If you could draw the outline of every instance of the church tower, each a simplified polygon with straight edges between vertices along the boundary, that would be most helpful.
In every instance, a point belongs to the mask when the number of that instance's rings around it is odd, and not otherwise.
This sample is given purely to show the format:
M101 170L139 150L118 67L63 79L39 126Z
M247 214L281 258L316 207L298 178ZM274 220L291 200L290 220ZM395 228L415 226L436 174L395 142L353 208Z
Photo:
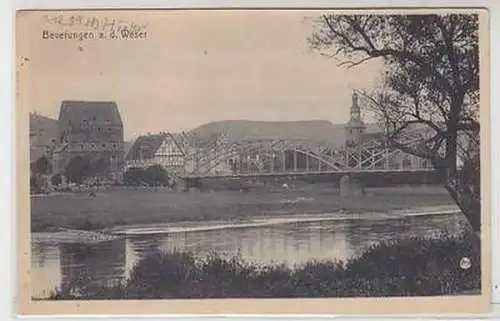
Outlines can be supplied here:
M358 103L358 98L357 94L353 91L352 98L352 102L350 110L350 119L345 126L346 140L345 144L347 149L354 149L360 145L361 139L366 129L365 125L361 119L361 112L360 107Z

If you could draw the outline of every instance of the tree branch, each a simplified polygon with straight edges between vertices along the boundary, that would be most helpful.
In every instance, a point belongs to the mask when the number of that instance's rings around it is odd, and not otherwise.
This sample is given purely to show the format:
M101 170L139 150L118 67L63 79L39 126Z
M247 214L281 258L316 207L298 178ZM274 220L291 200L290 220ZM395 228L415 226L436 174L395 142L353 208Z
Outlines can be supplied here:
M367 56L369 57L366 57L357 61L344 61L336 65L340 67L343 66L347 66L347 68L351 68L362 64L363 63L372 59L374 58Z

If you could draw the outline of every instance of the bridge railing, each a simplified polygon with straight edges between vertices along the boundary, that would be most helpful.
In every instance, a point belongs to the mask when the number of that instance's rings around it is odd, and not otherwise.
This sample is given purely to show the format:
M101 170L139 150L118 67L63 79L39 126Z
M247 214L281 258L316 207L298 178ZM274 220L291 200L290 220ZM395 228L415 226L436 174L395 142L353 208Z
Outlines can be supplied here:
M192 164L191 176L212 175L219 173L231 173L240 175L244 173L253 174L265 174L297 172L313 173L318 172L337 172L359 170L364 171L385 169L390 170L406 169L425 170L432 170L432 166L413 156L406 155L396 148L392 148L384 141L368 142L354 148L335 148L326 144L320 144L308 141L278 140L262 140L252 141L249 140L215 145L189 157ZM305 164L297 166L297 154ZM276 160L281 163L276 166ZM408 143L413 143L409 138Z

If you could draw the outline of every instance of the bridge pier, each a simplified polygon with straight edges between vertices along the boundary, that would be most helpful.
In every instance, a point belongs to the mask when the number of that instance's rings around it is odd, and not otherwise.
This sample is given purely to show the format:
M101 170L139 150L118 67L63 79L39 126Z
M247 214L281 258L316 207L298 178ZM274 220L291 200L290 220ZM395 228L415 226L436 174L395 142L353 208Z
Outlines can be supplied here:
M357 175L351 174L347 174L343 176L342 176L339 183L341 197L363 196L365 192L363 183L361 179Z
M296 172L297 172L298 163L297 162L297 152L295 149L293 152L293 171Z

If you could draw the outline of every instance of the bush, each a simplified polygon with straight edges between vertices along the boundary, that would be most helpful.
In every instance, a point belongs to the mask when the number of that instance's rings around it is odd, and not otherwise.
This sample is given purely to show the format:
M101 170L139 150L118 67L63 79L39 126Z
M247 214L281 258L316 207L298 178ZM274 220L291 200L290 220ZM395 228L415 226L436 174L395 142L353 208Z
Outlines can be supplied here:
M37 194L42 192L42 184L37 176L33 175L31 175L30 178L30 193L33 194Z
M31 164L31 170L34 174L39 175L44 175L49 174L52 170L52 165L49 159L46 155L41 156L41 157Z
M169 183L169 177L167 171L160 165L152 165L147 168L144 172L144 181L150 186L167 186Z
M215 255L211 255L204 259L196 259L192 254L176 252L165 253L159 252L150 254L141 260L132 270L129 278L125 283L112 287L94 287L80 292L89 294L84 299L109 298L126 299L201 298L235 298L239 297L256 298L315 297L364 297L448 295L481 290L480 242L475 236L469 235L458 238L446 237L438 240L422 239L408 239L380 244L372 247L361 256L346 263L331 261L311 261L298 267L290 268L283 266L261 266L249 264L239 258L225 259ZM462 269L459 264L461 257L469 257L473 263L470 269ZM67 293L59 291L52 298L70 298Z
M91 168L91 160L87 157L76 156L71 158L69 163L65 171L65 175L68 179L68 181L73 183L82 184L87 177L88 179Z
M153 165L145 169L135 167L129 168L124 175L124 182L126 185L130 185L134 186L146 184L149 186L167 186L169 183L169 177L167 171L160 165Z
M62 182L62 178L61 174L56 174L51 177L51 181L52 185L57 186L61 184Z
M143 183L144 170L141 168L135 167L134 167L127 169L127 170L124 175L124 184L129 185L135 186L140 185Z

